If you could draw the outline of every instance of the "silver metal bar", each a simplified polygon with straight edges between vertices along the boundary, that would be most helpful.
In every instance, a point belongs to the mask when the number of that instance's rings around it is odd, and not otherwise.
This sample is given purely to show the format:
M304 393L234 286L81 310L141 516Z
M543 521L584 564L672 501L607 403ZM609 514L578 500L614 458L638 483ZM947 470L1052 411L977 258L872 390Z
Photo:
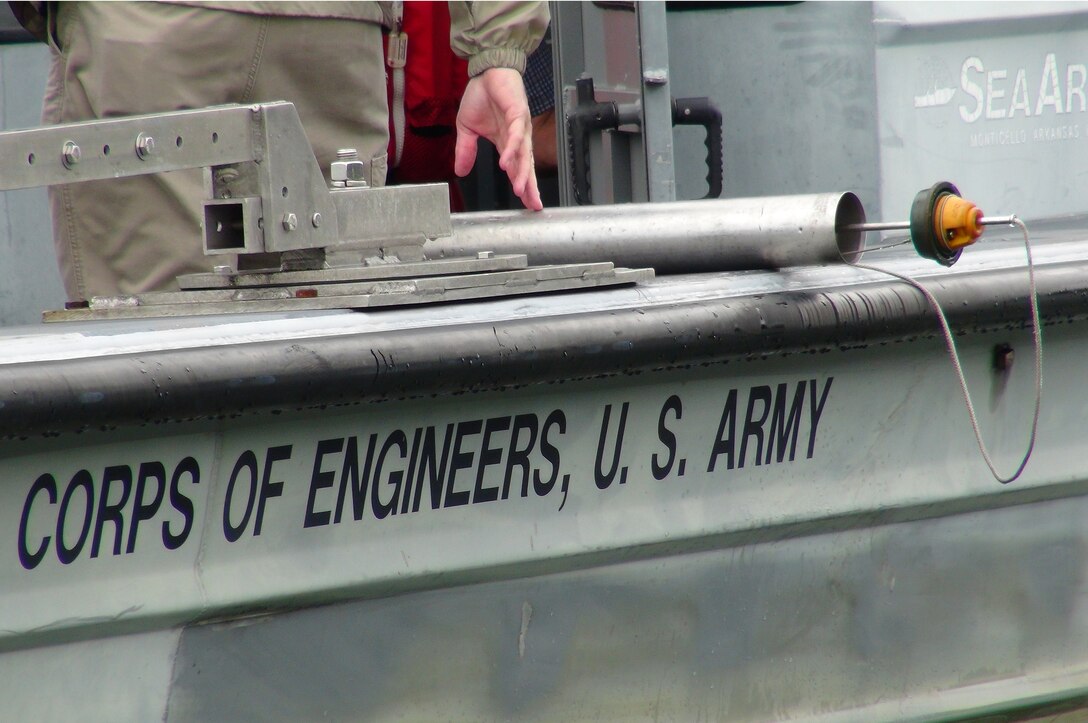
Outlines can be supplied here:
M249 231L233 243L206 243L206 250L222 253L259 253L325 247L335 244L339 238L338 218L325 182L293 105L283 101L243 106L235 105L82 122L0 133L0 157L19 159L0 177L0 191L126 177L204 167L206 193L218 214L208 226L226 225L227 206L236 205L238 220L245 221L245 209L257 210L252 200L259 197L263 222L250 218Z
M851 231L865 232L874 231L909 230L911 225L909 221L898 221L894 222L878 222L849 224L845 229ZM1009 215L1007 216L998 216L982 217L978 219L978 223L983 226L994 225L1014 225L1016 215Z
M660 1L645 1L634 4L638 27L639 70L641 77L641 130L642 171L646 179L646 199L651 202L667 202L676 200L674 161L673 153L672 88L668 75L669 60L665 3Z
M184 291L215 289L324 284L458 274L500 271L526 268L528 264L524 254L487 257L470 257L437 261L401 262L363 266L349 266L285 272L252 272L237 274L200 273L178 277L179 286Z
M258 106L232 106L99 120L0 133L0 158L11 159L0 176L0 191L140 175L168 171L250 161L256 157L253 135L250 131ZM288 105L272 103L264 106Z
M864 210L856 195L846 192L813 195L554 208L535 213L517 211L454 214L452 237L428 241L423 248L429 259L470 255L481 250L492 250L500 254L525 253L531 264L576 263L612 261L621 267L652 267L660 273L769 268L837 262L853 258L862 245L863 234L852 227L865 221Z
M573 81L584 71L583 52L583 3L566 3L553 0L549 2L551 17L553 69L555 84L555 106L557 119L565 119L573 96ZM568 152L569 144L567 122L557 122L557 147L561 151L557 154L560 202L562 206L576 206L574 190L570 180L572 176L572 163Z

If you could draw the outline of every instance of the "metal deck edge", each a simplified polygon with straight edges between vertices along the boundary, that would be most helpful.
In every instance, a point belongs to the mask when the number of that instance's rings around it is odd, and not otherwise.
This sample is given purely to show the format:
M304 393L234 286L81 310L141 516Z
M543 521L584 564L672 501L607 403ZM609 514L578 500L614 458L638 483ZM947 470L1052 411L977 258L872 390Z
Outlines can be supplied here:
M543 317L299 339L8 365L0 368L0 434L8 439L91 429L269 412L286 408L313 408L495 389L743 359L886 343L939 333L934 314L918 291L898 281L865 283L838 289L787 291L736 298L720 298ZM957 335L1001 328L1023 328L1031 319L1023 292L1023 267L943 277L926 283L942 304ZM1036 270L1044 324L1080 321L1088 315L1087 261L1043 266Z

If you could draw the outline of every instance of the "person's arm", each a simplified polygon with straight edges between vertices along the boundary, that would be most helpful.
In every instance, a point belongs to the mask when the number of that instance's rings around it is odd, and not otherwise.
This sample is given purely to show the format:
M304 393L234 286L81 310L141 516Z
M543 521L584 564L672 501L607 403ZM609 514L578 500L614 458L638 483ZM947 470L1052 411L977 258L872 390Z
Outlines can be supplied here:
M460 177L468 174L475 162L477 138L483 137L494 143L499 152L499 165L509 176L514 192L526 207L536 211L542 208L533 162L531 120L522 76L527 55L535 49L547 28L549 20L547 4L543 2L450 2L451 26L451 48L460 56L468 59L470 80L463 96L456 123L455 171Z

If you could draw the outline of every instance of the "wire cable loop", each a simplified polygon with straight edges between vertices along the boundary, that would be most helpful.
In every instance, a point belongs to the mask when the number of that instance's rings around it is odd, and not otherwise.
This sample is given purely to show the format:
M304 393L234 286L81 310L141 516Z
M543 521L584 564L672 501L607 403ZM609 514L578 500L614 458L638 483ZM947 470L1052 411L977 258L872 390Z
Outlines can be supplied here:
M860 268L888 275L908 283L922 293L935 311L943 333L945 342L966 406L972 427L980 452L992 475L1000 484L1008 484L1019 478L1026 467L1035 446L1042 399L1042 349L1041 322L1031 246L1028 231L1022 220L1013 214L1007 218L1008 225L1019 228L1024 238L1029 284L1029 298L1033 325L1035 402L1030 434L1026 451L1014 472L1008 476L1003 476L998 472L982 437L980 427L950 325L936 297L917 280L899 273L870 265L858 263L854 265Z

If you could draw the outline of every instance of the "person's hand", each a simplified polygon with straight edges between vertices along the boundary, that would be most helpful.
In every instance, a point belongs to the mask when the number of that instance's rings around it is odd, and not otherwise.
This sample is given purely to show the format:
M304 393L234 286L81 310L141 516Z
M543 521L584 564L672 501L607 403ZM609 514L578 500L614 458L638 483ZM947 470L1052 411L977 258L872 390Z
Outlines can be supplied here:
M533 159L531 118L526 94L521 74L511 68L491 68L470 80L463 95L456 121L457 136L455 150L454 171L459 176L465 176L471 171L476 159L477 138L482 137L492 142L499 152L499 167L509 175L513 191L528 209L540 211L543 207L538 188Z

